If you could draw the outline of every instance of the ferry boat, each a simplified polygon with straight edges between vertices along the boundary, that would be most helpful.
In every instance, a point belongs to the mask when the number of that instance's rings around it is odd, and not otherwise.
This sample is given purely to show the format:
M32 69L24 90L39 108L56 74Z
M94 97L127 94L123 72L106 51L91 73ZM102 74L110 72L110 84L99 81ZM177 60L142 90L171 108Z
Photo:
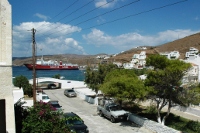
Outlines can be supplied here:
M79 70L79 66L77 64L67 63L62 63L62 61L59 62L55 60L54 62L54 60L44 61L43 58L43 56L41 59L37 59L35 66L35 70ZM29 70L33 70L33 64L24 64Z

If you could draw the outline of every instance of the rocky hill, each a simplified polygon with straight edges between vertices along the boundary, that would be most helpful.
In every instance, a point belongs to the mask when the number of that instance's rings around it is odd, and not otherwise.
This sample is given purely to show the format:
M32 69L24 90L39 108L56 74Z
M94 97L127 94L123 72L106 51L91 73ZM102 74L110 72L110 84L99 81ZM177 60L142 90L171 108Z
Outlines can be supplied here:
M156 54L162 52L179 51L181 60L182 59L184 59L185 55L185 53L190 49L188 48L192 47L196 48L200 50L200 33L198 33L191 35L168 43L157 46L143 46L147 48L145 51L147 56L151 54ZM84 55L68 54L65 54L61 55L47 55L43 56L44 58L44 60L61 60L64 62L69 62L74 64L83 65L89 65L93 64L93 65L97 64L102 60L100 60L96 58L98 55ZM127 62L131 61L133 54L139 53L145 50L140 47L138 48L133 48L129 50L119 54L115 56L113 56L107 61L111 62L116 61L124 63ZM28 58L22 57L24 58L14 58L13 61L13 65L15 65L19 66L24 64L25 63L32 63L32 57L26 57ZM36 57L39 58L41 58L41 56Z
M185 58L185 54L188 50L189 52L189 48L192 47L196 48L200 50L200 33L197 33L183 38L181 39L175 40L175 41L164 44L158 46L146 47L147 49L145 50L147 56L151 54L156 54L162 52L179 51L180 55L180 59L184 59ZM127 62L131 61L132 56L137 53L138 55L141 51L145 51L144 50L140 48L134 48L120 54L116 56L111 58L110 60L114 61Z

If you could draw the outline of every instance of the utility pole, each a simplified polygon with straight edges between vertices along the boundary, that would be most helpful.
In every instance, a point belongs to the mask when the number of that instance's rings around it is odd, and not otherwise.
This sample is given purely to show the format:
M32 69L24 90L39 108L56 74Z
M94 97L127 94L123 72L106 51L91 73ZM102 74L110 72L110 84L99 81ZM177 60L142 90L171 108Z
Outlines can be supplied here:
M36 31L33 27L32 32L32 58L33 72L33 106L35 104L36 100L36 74L35 65L36 61L35 56L35 48L36 50L35 46L36 42L35 44L35 33Z

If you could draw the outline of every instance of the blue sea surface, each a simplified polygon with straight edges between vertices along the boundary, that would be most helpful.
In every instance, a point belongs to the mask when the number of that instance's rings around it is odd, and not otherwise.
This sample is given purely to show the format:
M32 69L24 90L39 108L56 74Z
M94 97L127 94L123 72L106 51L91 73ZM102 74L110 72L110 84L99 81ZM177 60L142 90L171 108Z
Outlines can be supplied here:
M36 77L53 77L55 75L60 74L60 76L64 76L66 80L71 80L84 81L85 77L84 72L86 71L82 70L36 70ZM12 69L13 73L12 71L13 77L21 76L20 75L24 76L28 79L32 79L33 77L33 72L34 71L30 70L24 66L13 66Z

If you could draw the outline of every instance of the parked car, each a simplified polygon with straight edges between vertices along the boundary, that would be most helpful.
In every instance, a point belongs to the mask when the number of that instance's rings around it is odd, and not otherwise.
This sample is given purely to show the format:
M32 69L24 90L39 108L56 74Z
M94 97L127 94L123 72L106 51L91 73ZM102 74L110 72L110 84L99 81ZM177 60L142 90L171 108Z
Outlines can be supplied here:
M67 112L69 113L64 113L64 117L66 121L66 125L70 128L71 132L82 133L89 133L88 127L85 125L83 120L76 114L72 112Z
M65 89L64 91L64 95L68 96L69 97L76 97L77 95L75 91L73 90L75 89Z
M46 103L50 101L50 99L47 94L43 93L44 92L41 92L37 93L36 97L36 101L39 102L45 102Z
M59 102L56 100L50 100L48 103L53 106L56 110L57 111L62 111L62 106L60 106Z
M58 87L53 83L50 83L49 85L48 83L48 89L54 89Z
M120 106L114 103L110 102L107 100L102 102L103 103L102 105L98 105L97 107L97 111L98 111L100 116L102 117L104 116L108 118L109 120L110 118L110 121L114 123L115 122L119 120L127 120L128 118L129 112L126 111L122 109L121 108Z

